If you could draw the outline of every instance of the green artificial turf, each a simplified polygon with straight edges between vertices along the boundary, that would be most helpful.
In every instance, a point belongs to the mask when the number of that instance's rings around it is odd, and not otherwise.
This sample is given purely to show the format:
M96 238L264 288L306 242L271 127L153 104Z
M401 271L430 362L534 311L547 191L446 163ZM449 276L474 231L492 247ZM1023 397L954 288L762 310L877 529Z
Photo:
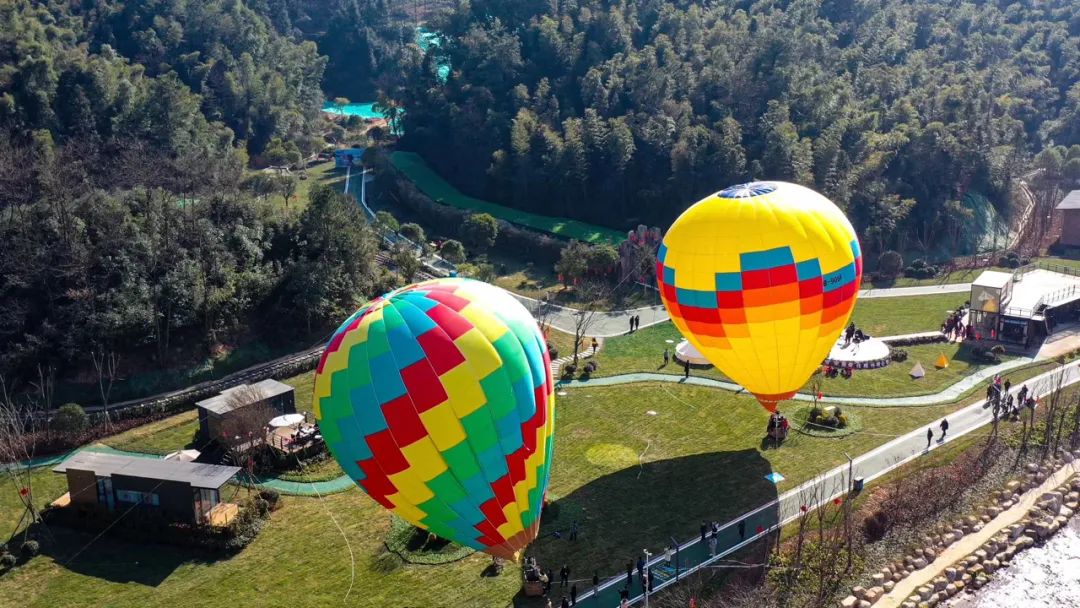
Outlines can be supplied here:
M565 218L552 217L535 214L500 205L465 195L443 179L417 154L399 151L390 155L393 165L415 183L419 189L432 199L464 210L487 213L499 219L568 239L573 239L591 243L605 243L618 244L625 240L625 233L619 231Z

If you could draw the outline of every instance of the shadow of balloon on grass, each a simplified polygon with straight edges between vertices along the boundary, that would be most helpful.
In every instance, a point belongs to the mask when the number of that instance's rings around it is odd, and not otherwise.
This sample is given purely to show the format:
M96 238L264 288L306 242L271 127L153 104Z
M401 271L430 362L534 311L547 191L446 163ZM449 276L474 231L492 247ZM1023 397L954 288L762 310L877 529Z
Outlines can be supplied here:
M570 567L572 579L586 581L578 585L579 592L591 588L592 575L596 572L602 581L625 571L626 562L635 562L645 548L657 556L675 540L681 543L695 537L703 521L725 523L778 497L775 484L764 477L772 472L771 464L756 449L716 452L635 464L587 483L563 496L553 497L543 517L539 536L528 548L524 555L536 558L543 569L551 569L557 574L564 564ZM759 526L766 528L777 522L777 508L773 506L757 514L743 526L743 534L751 537ZM602 460L623 460L624 455L618 446L603 446L586 454ZM732 526L720 534L719 548L736 544L741 540L737 526ZM541 605L519 593L514 602L519 606ZM578 539L570 541L570 531L575 520L578 525Z

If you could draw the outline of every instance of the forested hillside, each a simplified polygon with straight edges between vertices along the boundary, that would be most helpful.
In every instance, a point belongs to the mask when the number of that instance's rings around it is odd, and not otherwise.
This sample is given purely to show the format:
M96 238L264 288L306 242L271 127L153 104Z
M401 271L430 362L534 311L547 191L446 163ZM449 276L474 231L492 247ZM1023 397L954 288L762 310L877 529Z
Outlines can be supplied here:
M405 45L415 42L417 26L453 3L443 0L425 0L421 2L410 0L252 0L248 4L254 9L267 16L280 33L317 42L320 54L327 57L328 63L323 85L328 98L343 96L358 101L376 100L379 88L387 86L387 81L399 76L397 56Z
M225 0L38 2L16 0L0 3L0 268L0 374L9 388L52 366L63 379L89 368L93 353L122 352L124 370L166 367L187 356L207 352L240 336L295 336L317 331L352 311L357 301L386 286L374 263L375 238L358 207L340 194L316 188L302 216L269 206L245 174L249 159L284 140L295 158L322 148L321 81L326 62L313 43L279 33L269 19L240 2Z
M445 44L433 50L449 59L454 71L445 84L436 79L432 58L414 58L403 83L390 94L406 108L403 144L416 150L465 191L529 209L620 227L642 221L664 225L692 201L724 185L756 178L792 180L814 186L846 208L874 248L932 246L961 228L967 214L957 200L975 190L1002 204L1012 183L1045 144L1080 144L1080 14L1073 0L1024 0L1016 2L942 2L927 0L752 0L713 2L662 0L495 1L474 0L440 21Z

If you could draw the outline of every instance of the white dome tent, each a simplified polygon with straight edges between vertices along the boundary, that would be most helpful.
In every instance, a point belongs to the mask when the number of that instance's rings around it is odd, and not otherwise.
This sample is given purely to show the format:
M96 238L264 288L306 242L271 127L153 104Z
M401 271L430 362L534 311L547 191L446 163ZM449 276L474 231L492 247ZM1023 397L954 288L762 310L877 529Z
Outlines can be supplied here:
M675 347L675 361L681 364L687 362L692 366L707 367L712 365L694 346L684 339Z

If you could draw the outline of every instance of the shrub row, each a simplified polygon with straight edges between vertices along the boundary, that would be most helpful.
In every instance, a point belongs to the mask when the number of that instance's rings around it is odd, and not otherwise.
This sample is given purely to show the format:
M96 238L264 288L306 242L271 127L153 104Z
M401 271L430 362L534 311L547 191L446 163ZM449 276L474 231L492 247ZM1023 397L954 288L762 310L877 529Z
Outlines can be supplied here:
M72 528L93 531L105 530L107 534L130 541L143 543L150 542L195 548L214 554L235 554L251 543L262 529L269 514L279 506L277 492L263 492L239 502L239 511L236 517L227 527L216 527L168 521L153 511L128 510L110 512L102 509L71 506L65 507L47 507L42 512L43 521L51 525L61 525ZM114 525L122 517L125 525Z
M892 347L912 346L926 344L947 342L947 337L943 334L936 332L931 334L915 336L901 339L888 340L887 344Z

